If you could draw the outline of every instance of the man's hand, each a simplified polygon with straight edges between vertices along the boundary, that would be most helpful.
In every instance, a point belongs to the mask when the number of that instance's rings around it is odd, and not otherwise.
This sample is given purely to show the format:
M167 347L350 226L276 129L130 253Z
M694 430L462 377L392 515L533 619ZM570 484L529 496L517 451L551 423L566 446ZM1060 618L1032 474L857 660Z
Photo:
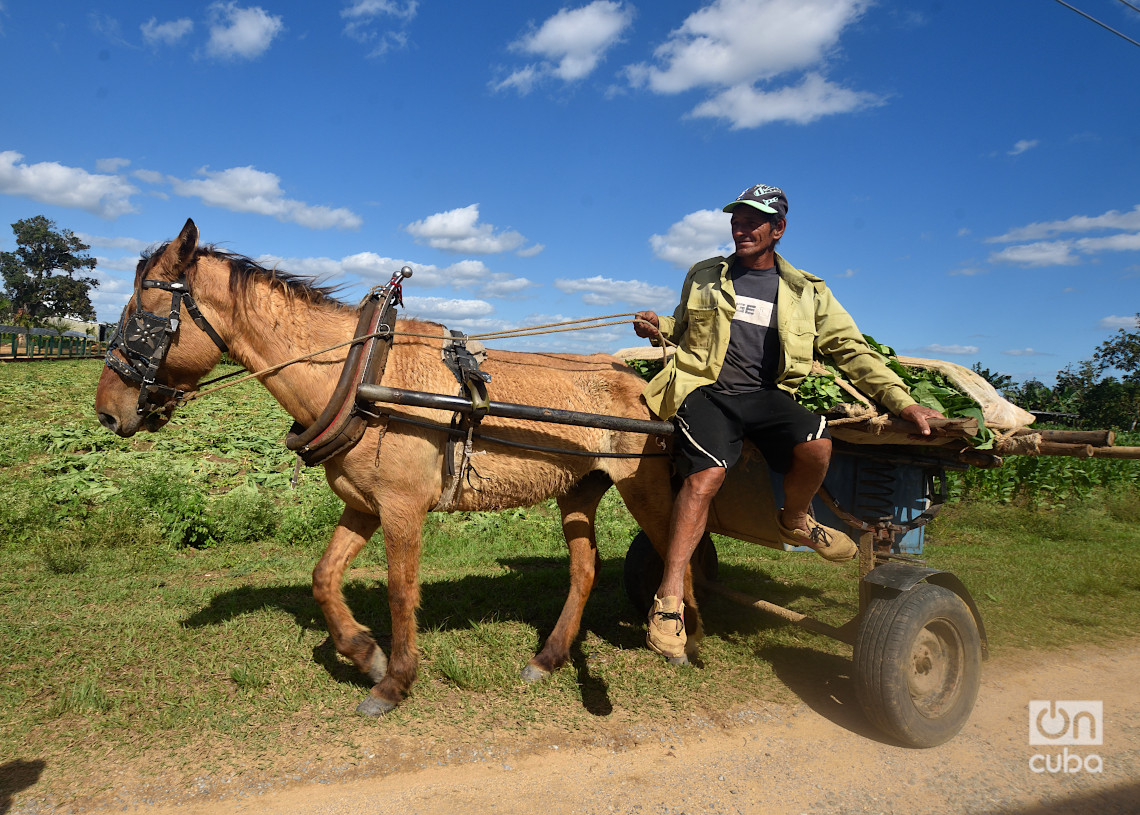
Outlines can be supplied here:
M927 419L943 419L946 417L937 410L917 404L913 404L904 409L900 412L899 416L917 426L922 436L929 436L931 432Z
M634 321L634 330L637 336L654 340L660 338L659 323L658 315L652 311L643 311L636 313Z

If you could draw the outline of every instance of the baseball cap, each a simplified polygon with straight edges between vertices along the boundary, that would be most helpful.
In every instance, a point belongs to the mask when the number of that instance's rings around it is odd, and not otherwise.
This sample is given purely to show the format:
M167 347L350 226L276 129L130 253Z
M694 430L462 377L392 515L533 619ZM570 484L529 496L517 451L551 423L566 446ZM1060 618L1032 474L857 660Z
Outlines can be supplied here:
M779 215L782 219L786 217L788 209L788 202L784 191L778 187L761 184L757 184L746 189L738 196L736 200L723 207L723 212L731 212L738 205L745 204L767 213Z

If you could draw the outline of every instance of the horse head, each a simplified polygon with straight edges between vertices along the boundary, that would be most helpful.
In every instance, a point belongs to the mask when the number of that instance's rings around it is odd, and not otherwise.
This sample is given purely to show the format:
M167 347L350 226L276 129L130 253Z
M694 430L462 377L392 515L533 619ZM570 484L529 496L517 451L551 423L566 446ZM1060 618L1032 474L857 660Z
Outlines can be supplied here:
M197 269L199 232L193 221L188 219L179 236L150 254L144 254L137 266L134 292L125 307L117 329L110 342L96 393L96 409L101 425L123 437L130 437L141 428L154 432L166 424L184 395L195 388L202 377L218 364L226 345L200 312L192 294Z

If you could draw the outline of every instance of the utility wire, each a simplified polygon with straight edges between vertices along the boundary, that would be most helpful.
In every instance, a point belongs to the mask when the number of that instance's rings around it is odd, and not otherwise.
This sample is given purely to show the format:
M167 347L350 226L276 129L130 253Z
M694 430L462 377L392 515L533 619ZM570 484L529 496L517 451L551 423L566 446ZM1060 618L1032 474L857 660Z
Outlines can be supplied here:
M1124 39L1140 48L1140 42L1133 39L1091 16L1088 14L1061 0L1055 0L1060 4L1084 17L1094 23ZM1132 6L1129 2L1125 4ZM1125 3L1125 0L1120 1Z
M1120 0L1118 1L1138 12L1140 12L1140 7L1133 4L1127 0Z

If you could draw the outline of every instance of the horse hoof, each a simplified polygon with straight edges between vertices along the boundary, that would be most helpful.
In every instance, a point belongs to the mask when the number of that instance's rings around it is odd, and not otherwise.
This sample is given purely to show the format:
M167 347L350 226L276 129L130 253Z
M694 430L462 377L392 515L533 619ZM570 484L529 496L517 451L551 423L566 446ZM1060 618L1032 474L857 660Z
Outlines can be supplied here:
M550 676L550 672L528 663L524 667L521 672L522 679L529 684L537 683L546 679Z
M356 709L356 713L363 716L371 718L376 718L394 710L396 706L396 704L381 698L368 694Z

